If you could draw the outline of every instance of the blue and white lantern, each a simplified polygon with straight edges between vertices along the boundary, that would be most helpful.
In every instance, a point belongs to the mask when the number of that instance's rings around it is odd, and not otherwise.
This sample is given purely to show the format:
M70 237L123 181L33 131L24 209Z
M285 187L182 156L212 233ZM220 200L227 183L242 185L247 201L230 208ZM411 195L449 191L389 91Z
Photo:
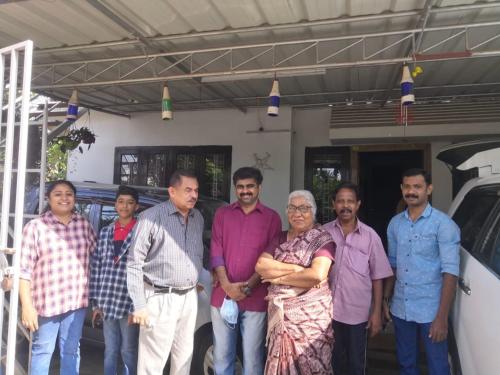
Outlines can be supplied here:
M268 115L273 117L278 116L279 111L280 99L279 87L279 83L277 79L276 78L273 82L272 89L269 95L269 104L267 112Z
M404 65L403 67L401 83L401 105L407 106L415 102L415 98L413 92L413 88L414 82L411 76L408 66Z
M77 90L73 90L72 94L68 102L67 114L66 119L68 121L74 121L77 119L78 113L78 104L79 106L78 98L78 94Z

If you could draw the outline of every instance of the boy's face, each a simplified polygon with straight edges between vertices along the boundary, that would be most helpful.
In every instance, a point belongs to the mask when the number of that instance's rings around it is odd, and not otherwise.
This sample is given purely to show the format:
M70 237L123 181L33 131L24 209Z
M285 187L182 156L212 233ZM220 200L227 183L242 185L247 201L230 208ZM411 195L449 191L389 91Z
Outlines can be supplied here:
M127 219L133 217L139 206L134 198L130 195L119 195L115 203L115 208L120 218Z

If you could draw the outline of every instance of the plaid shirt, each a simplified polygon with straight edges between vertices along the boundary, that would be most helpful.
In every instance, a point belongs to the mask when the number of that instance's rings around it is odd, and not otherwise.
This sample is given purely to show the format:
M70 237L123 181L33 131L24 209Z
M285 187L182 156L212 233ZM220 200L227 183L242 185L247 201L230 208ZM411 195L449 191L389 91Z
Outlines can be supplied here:
M91 225L83 216L75 213L67 225L61 222L49 211L39 217L28 222L24 228L21 252L20 278L31 282L31 294L34 307L40 316L50 317L88 306L88 277L89 255L95 248L96 237Z
M114 244L114 238L115 222L101 229L97 248L91 257L90 296L92 307L102 309L105 320L124 318L133 311L132 305L132 301L129 295L127 285L127 254L131 242L133 229L130 231L124 241L117 259L115 259Z

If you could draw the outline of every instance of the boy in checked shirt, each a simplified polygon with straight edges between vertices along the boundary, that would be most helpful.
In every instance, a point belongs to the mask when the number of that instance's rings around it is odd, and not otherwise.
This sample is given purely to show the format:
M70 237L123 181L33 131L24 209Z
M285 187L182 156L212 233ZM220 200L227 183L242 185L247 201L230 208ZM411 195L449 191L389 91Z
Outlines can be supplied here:
M116 375L118 371L120 354L123 362L122 375L135 375L137 370L137 358L139 326L132 323L129 313L133 310L132 303L127 287L127 256L132 236L132 231L136 221L134 215L138 208L138 191L128 186L119 186L114 207L118 215L118 220L101 229L97 249L93 252L90 265L91 269L90 284L90 302L93 309L92 320L93 325L100 321L103 321L103 331L105 342L104 375Z

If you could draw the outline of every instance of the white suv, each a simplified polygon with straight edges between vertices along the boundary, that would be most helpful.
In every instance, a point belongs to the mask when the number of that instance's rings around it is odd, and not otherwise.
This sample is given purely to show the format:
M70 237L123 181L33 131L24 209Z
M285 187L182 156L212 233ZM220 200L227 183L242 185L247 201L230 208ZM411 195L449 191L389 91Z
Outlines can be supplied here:
M453 355L453 365L455 374L474 375L500 374L500 200L500 139L485 141L477 141L451 145L442 150L436 158L461 171L468 170L476 171L477 177L470 180L464 185L456 196L449 210L449 214L461 229L461 251L460 273L457 291L451 315L453 329L450 335L450 351Z

